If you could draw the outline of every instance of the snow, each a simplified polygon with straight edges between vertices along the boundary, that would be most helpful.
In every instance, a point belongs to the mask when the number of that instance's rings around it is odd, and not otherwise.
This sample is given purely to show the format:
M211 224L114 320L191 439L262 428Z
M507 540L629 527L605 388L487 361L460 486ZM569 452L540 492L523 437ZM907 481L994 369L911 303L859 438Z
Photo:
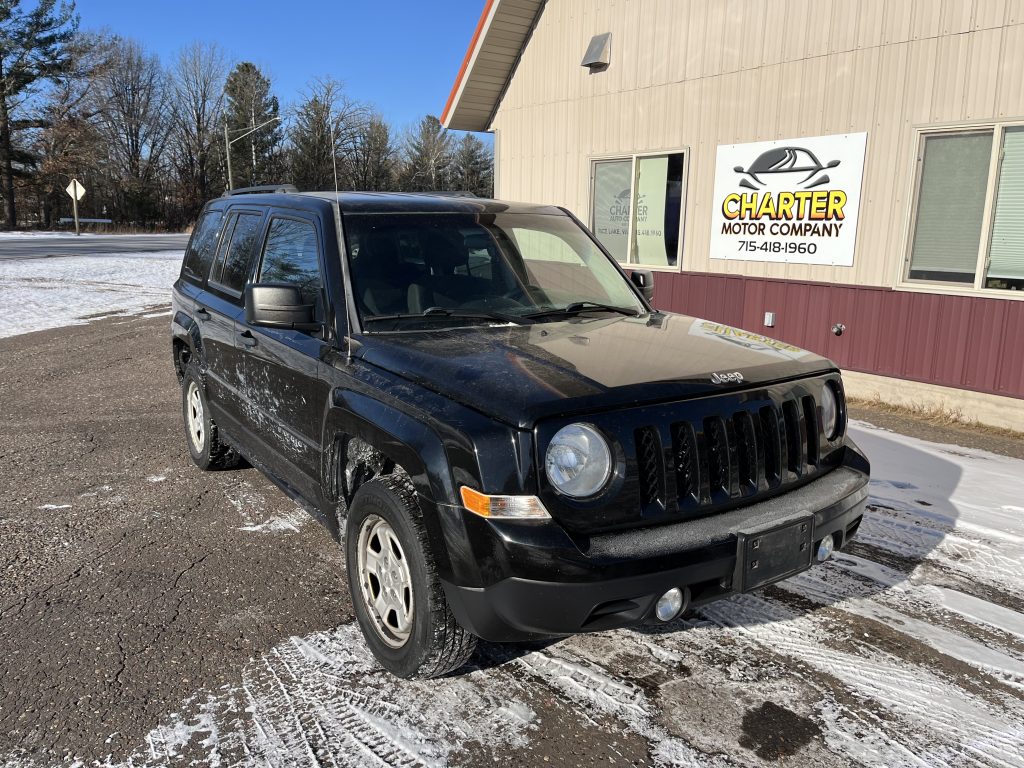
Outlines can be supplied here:
M110 255L73 256L0 261L0 305L6 309L0 316L0 338L46 329L81 324L101 316L136 313L169 305L171 287L180 272L183 251L167 251Z
M57 238L76 237L75 232L59 231L0 231L0 240L17 240L37 238L41 237L50 238ZM82 233L79 237L88 237L95 236L96 233Z

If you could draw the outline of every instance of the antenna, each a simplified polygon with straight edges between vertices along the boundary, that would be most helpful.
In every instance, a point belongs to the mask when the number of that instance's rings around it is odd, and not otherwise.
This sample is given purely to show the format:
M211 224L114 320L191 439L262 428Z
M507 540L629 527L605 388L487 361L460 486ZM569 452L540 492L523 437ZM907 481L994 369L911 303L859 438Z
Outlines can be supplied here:
M337 166L336 159L336 147L333 115L329 109L329 119L331 138L331 155L333 170L335 192L337 197L339 195Z

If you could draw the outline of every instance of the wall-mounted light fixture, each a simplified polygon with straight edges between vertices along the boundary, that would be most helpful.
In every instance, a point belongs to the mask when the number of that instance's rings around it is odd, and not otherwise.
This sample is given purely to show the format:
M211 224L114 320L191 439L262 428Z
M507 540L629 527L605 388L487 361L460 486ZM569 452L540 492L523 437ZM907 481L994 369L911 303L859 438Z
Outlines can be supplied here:
M588 68L591 73L603 71L607 68L610 62L610 43L611 33L609 32L593 36L588 46L581 65Z

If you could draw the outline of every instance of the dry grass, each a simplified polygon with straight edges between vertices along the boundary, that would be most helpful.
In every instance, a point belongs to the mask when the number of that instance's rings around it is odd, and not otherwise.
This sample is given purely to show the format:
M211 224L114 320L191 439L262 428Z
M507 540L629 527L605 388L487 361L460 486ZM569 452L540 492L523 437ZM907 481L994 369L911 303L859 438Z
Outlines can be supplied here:
M899 405L887 402L877 396L873 398L849 398L848 403L852 408L860 407L922 421L935 426L966 428L978 433L1016 440L1024 440L1024 433L1007 428L990 425L965 417L959 408L949 408L918 403L904 404Z

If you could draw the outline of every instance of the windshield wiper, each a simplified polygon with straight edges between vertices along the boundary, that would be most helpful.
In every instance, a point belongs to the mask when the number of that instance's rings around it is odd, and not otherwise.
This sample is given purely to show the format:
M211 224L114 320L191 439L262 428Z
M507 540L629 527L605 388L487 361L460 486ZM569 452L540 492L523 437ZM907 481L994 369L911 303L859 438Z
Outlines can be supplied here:
M365 322L371 322L391 320L404 320L408 319L429 320L433 318L448 319L470 319L493 320L521 324L528 321L521 317L504 313L490 311L449 309L440 307L431 307L421 313L399 313L373 316L365 318Z
M587 311L596 310L608 311L631 317L637 317L640 313L632 309L590 301L573 302L563 307L552 308L538 312L528 314L523 316L532 319L554 315L563 314L576 314Z

